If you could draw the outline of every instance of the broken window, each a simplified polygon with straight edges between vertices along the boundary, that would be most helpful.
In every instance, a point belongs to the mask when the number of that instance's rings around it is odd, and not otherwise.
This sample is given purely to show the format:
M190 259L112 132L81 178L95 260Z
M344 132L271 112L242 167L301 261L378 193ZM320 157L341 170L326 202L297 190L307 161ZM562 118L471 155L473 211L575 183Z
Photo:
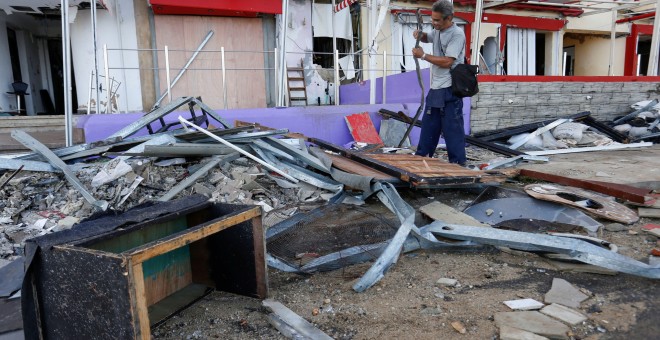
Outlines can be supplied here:
M339 54L339 58L338 62L342 79L355 79L356 59L358 63L360 59L354 57L355 46L359 39L358 31L359 27L359 18L360 8L358 3L351 6L350 9L344 9L333 14L332 4L315 3L312 8L313 50L313 63L319 65L323 68L328 69L334 69L334 60L333 37L336 37L336 48Z

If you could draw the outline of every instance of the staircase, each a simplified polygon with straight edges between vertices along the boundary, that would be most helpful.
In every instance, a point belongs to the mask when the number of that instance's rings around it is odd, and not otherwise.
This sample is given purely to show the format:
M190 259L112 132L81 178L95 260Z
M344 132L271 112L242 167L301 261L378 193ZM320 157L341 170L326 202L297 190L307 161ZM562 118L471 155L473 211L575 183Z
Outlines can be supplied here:
M299 67L287 67L286 73L287 75L287 85L289 102L289 106L307 106L307 96L305 83L303 63L302 58Z

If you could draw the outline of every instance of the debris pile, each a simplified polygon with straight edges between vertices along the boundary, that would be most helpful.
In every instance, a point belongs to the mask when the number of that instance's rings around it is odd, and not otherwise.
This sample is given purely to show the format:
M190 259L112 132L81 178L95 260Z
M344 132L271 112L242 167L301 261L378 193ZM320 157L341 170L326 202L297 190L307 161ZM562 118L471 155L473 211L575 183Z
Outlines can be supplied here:
M627 135L631 141L647 140L650 141L658 141L660 136L660 105L657 99L654 100L638 102L630 106L634 111L613 121L614 126L613 128L617 131Z
M660 278L660 268L620 254L616 245L601 239L604 219L632 226L642 213L654 215L658 191L603 182L583 181L531 170L504 171L499 169L525 162L548 162L545 151L610 148L631 138L593 119L588 111L563 118L468 137L471 169L441 161L443 151L438 149L439 158L421 158L395 146L405 125L416 124L399 114L383 110L379 113L400 124L386 124L388 132L378 137L366 113L347 118L349 125L356 119L367 120L366 131L351 130L357 142L349 149L314 138L244 122L229 124L198 99L184 96L154 111L102 141L51 151L23 132L13 132L12 136L35 153L0 161L0 167L9 170L0 177L0 259L14 260L24 256L24 243L31 238L78 228L89 218L101 213L121 216L146 206L198 194L213 202L258 205L262 208L266 251L262 254L268 266L282 272L309 275L372 261L351 285L353 290L361 293L379 284L403 252L495 252L499 248L515 254L538 254L558 264L580 262L581 270L611 274L619 272L649 278ZM533 337L525 332L564 339L569 327L583 321L578 304L562 301L569 293L554 294L554 285L543 303L528 300L504 302L515 312L497 313L494 318L503 338ZM427 189L457 188L476 189L481 193L462 210L435 201L419 208L400 195L400 188ZM267 317L284 335L320 334L286 307L271 300L265 306L274 312ZM201 114L166 125L161 117L187 104L192 112L197 105ZM520 185L520 190L505 190L499 185L519 175L551 183ZM473 332L469 322L455 320L448 324L461 335ZM160 121L164 127L149 136L133 137L136 132ZM435 283L442 288L459 286L456 277L445 277ZM527 327L536 324L552 325L552 331ZM658 103L638 104L645 111ZM656 227L648 227L647 234L657 236ZM637 212L623 204L640 206ZM374 204L384 209L368 210Z

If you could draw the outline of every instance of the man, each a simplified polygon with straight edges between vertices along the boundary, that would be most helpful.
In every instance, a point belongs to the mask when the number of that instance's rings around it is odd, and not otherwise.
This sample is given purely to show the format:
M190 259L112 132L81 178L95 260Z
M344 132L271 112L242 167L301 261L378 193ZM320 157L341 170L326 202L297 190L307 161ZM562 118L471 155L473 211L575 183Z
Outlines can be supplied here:
M464 60L466 39L463 30L452 22L454 14L453 5L449 0L440 0L433 3L431 16L434 30L428 33L417 31L412 32L415 39L421 34L420 41L427 43L433 43L433 53L425 53L421 47L413 48L412 53L415 58L420 58L432 64L431 75L432 73L431 88L426 98L425 113L422 120L422 128L416 155L432 157L438 144L441 132L446 142L449 162L462 165L466 164L464 126L462 112L463 106L462 99L454 96L451 89L452 79L449 70Z

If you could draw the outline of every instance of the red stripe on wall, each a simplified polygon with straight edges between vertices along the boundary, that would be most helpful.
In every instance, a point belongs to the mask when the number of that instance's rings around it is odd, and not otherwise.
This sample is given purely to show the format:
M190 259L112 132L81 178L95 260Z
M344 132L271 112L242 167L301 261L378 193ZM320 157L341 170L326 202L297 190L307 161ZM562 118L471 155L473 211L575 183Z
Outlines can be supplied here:
M478 78L479 82L660 82L660 76L513 76L491 75L479 75Z

